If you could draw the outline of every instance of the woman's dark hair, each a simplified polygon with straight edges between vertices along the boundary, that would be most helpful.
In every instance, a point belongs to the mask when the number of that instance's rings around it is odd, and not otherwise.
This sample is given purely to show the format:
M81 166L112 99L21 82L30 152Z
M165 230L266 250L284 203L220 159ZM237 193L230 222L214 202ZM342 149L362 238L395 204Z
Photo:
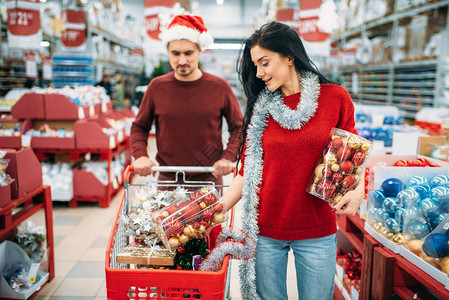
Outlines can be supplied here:
M277 53L284 57L289 57L293 59L296 70L300 72L305 71L309 71L318 75L320 83L332 83L324 75L320 73L315 65L311 60L307 54L298 33L289 26L279 22L273 21L263 25L260 29L255 31L249 38L244 41L242 48L239 53L239 59L237 65L237 71L239 75L240 82L242 83L247 100L247 105L244 117L244 125L242 131L243 138L239 148L239 161L243 153L243 147L246 140L247 130L253 111L254 105L260 92L265 88L265 83L260 79L256 77L257 69L252 60L250 50L257 45L263 48Z

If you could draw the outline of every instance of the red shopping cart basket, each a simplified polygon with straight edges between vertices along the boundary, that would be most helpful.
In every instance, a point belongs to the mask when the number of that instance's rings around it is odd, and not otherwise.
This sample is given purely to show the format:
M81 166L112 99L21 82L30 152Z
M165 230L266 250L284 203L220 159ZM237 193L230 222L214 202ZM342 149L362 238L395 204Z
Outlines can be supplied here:
M133 299L137 300L176 299L204 299L209 300L226 298L229 287L230 264L229 256L226 256L221 269L215 272L176 270L142 269L137 269L127 264L117 263L116 258L122 249L128 245L129 238L125 235L125 225L122 216L127 214L130 200L129 188L134 185L129 184L129 175L133 170L132 166L126 169L124 177L125 183L125 188L121 197L119 207L107 245L105 264L107 299ZM214 168L196 167L156 167L154 171L167 172L176 171L176 180L172 182L165 182L160 185L185 186L201 186L204 182L190 182L185 180L185 172L212 172ZM184 184L179 184L177 178L180 172L183 176ZM233 209L230 213L230 224L233 224ZM216 239L211 238L211 242Z

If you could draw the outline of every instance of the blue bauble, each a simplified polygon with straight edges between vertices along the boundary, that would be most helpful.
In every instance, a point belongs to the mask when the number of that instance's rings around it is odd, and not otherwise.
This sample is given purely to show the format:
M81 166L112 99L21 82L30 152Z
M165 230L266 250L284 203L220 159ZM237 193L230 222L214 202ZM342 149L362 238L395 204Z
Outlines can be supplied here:
M374 221L380 222L382 221L382 217L383 211L380 211L380 208L378 208L374 206L370 206L370 208L368 210L368 215L370 219Z
M386 221L391 218L395 218L395 213L391 213L385 212L382 208L381 210L380 208L379 213L381 213L381 221L385 226Z
M442 202L447 202L445 201L449 200L449 188L444 186L438 186L433 188L432 187L430 194L431 192L431 196Z
M397 212L398 208L398 206L395 199L390 197L386 197L382 204L382 207L385 211L386 212L390 214L394 214Z
M437 233L433 233L435 234L430 234L425 240L423 246L423 250L428 256L436 258L441 258L449 255L449 237L443 234Z
M398 208L398 209L395 215L395 218L401 226L402 226L407 215L407 210L403 208Z
M403 182L397 178L389 178L384 181L383 182L381 186L383 191L383 194L387 197L396 197L399 192L399 191L403 190L404 186Z
M397 195L398 202L404 206L412 206L410 205L416 206L420 200L420 197L418 193L412 188L408 188L399 192Z
M418 220L418 219L423 217L421 210L416 207L412 206L414 207L408 207L406 210L406 219L409 220Z
M427 198L423 200L422 200L419 205L422 212L425 217L428 218L431 213L435 213L439 211L440 209L440 207L435 199Z
M412 187L417 186L424 184L428 184L428 180L425 178L421 176L414 176L410 178L408 182L408 186Z
M433 186L444 186L449 187L449 177L445 175L438 175L433 178L430 183Z
M386 218L385 224L384 224L387 229L391 232L395 233L399 233L403 230L402 229L400 225L396 220L392 218L388 218L387 220Z
M408 223L405 229L405 233L409 234L416 238L417 239L421 239L423 238L430 233L431 230L429 225L427 223L416 220L415 220Z
M422 184L424 185L421 185L413 187L413 188L419 195L421 199L429 198L431 189L430 185L426 184Z
M431 226L432 231L433 230L447 217L448 213L446 212L437 212L433 213L430 213L428 216L428 220Z
M375 207L381 207L385 197L382 191L380 190L375 190L371 192L369 196L369 203Z

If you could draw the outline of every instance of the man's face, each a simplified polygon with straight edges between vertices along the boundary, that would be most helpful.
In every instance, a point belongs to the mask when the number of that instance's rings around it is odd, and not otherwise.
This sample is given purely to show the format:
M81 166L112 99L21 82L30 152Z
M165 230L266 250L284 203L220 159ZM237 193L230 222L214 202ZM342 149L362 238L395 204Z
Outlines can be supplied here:
M198 64L199 56L201 52L198 45L188 40L175 40L170 42L167 47L169 56L169 62L171 66L174 70L177 78L183 80L189 80L193 72L198 69Z

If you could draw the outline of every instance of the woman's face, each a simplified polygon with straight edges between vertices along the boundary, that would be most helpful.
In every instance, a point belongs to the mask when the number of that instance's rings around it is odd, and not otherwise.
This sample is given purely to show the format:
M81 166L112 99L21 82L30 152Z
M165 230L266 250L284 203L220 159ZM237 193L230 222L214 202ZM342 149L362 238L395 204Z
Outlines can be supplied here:
M286 57L282 56L276 52L271 51L256 45L250 49L252 63L253 62L255 65L257 70L256 77L264 81L267 87L270 91L274 91L279 88L282 90L290 85L293 81L297 81L295 69L293 61Z

